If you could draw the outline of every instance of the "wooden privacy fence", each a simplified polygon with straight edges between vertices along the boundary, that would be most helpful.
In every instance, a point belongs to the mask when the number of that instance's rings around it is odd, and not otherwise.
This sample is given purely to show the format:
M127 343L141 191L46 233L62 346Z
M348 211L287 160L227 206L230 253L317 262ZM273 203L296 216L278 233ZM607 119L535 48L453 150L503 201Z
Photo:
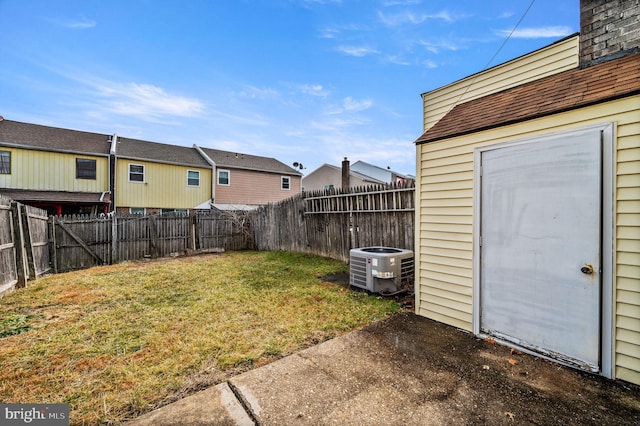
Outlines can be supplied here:
M50 217L49 222L53 256L53 272L61 272L139 259L166 257L196 250L238 250L247 248L245 215L241 213L219 213L217 214L194 214L189 216L171 215L117 215L97 218L84 216Z
M195 214L189 216L169 215L117 215L102 217L75 216L47 218L45 211L18 203L0 195L0 294L52 270L56 273L145 258L158 258L201 250L238 250L250 248L260 250L283 250L312 253L348 262L350 248L373 246L387 246L414 250L414 186L412 182L407 185L396 185L303 193L275 204L270 204L252 212L234 212Z
M257 210L250 215L250 219L255 248L259 250L281 250L306 252L334 258L348 262L350 248L374 246L386 246L414 250L414 182L408 184L353 188L346 190L332 190L304 193L278 203L270 204Z
M47 231L47 215L46 211L33 207L20 204L0 195L0 295L16 287L24 287L27 280L36 279L50 270L49 245Z

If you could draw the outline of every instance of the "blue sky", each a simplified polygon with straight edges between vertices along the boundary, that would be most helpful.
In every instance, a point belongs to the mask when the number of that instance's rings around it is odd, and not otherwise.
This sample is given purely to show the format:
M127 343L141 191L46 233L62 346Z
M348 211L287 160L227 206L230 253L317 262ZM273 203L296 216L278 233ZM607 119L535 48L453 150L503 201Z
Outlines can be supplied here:
M345 155L353 162L362 160L403 173L415 173L415 140L422 132L420 94L483 70L530 5L532 0L495 1L361 0L0 0L0 115L7 119L188 146L194 145L277 158L286 164L303 163L305 175L325 163L339 165ZM489 66L493 66L549 44L579 30L579 0L536 0L514 33Z

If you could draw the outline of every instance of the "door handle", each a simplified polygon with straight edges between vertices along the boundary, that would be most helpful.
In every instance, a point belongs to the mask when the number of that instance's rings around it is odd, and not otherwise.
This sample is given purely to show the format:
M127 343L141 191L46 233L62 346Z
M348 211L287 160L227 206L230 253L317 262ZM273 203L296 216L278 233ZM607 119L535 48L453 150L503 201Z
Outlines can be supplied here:
M582 273L590 275L593 274L593 266L588 264L587 264L580 269Z

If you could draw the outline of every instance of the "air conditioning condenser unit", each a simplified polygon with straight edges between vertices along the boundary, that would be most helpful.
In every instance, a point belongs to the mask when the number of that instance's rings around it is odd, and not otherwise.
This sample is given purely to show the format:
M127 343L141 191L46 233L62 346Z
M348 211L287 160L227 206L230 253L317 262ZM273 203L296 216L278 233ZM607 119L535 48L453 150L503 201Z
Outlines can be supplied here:
M373 293L392 293L401 290L403 285L413 281L414 267L414 260L413 251L404 249L385 247L365 247L350 250L350 286L361 288Z

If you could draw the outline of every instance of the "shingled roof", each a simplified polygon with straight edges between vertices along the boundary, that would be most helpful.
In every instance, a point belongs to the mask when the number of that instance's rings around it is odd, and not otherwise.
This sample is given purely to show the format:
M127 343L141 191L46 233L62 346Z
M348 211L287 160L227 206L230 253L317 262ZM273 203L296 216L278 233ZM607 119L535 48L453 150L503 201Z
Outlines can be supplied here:
M108 156L111 148L111 135L94 133L0 119L0 146L16 147L49 151L93 155L103 155ZM121 158L197 167L210 167L209 163L200 154L195 148L140 140L123 137L117 137L116 155ZM269 172L300 176L300 172L273 158L231 152L207 148L201 149L215 162L216 166Z
M49 151L66 152L95 155L108 155L110 148L109 135L46 126L1 119L0 122L0 146L11 146L36 149Z
M570 70L493 94L457 105L439 121L414 142L417 144L427 143L533 119L624 97L640 93L640 53L636 53L586 68Z
M301 176L300 172L273 158L231 152L208 148L201 147L202 151L214 162L218 168L223 167L279 173L283 174Z
M180 146L140 140L121 137L118 137L116 152L117 157L144 161L148 161L198 167L211 167L197 151L191 147Z

